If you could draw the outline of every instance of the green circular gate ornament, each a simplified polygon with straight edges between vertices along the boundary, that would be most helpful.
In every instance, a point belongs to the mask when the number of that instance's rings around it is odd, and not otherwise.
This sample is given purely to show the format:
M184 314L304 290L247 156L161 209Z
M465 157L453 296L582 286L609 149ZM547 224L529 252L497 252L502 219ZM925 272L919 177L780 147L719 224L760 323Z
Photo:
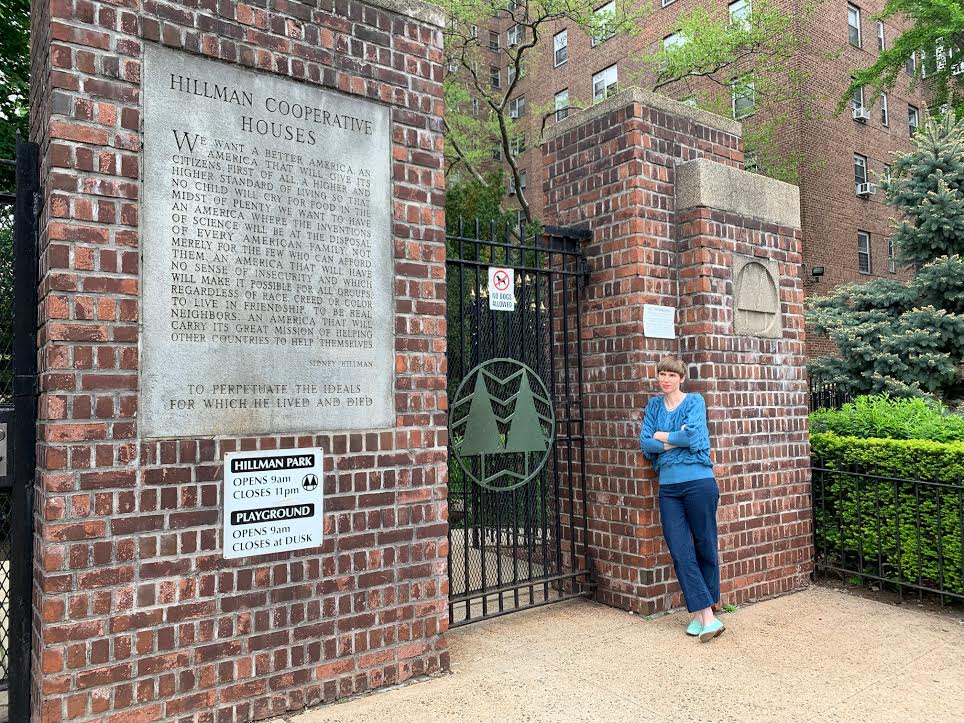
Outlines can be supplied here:
M482 487L494 491L509 491L523 486L536 477L546 465L555 438L555 416L549 392L540 376L525 364L509 358L496 358L479 364L466 374L450 403L449 432L453 453L466 477Z

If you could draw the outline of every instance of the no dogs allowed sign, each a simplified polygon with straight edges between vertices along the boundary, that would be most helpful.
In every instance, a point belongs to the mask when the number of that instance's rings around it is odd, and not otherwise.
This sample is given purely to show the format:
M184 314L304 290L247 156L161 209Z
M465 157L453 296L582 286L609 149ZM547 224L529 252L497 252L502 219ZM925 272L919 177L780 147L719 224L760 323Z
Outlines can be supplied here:
M225 456L224 513L224 558L228 559L311 548L321 546L323 526L323 451L320 447L271 451L253 451L229 453Z

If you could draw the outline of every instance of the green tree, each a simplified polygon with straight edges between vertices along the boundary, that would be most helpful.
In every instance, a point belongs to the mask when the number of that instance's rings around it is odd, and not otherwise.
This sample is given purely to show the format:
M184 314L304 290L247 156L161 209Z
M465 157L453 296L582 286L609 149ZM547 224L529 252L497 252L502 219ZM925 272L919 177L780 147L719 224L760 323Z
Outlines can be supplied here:
M876 280L869 283L839 287L830 296L813 298L808 304L807 319L818 333L827 334L837 347L839 354L814 360L810 366L812 375L839 384L854 393L888 393L900 397L928 395L948 396L957 381L959 367L964 355L964 160L964 122L949 115L941 119L927 118L915 140L916 150L894 161L892 177L881 182L888 201L901 215L893 238L900 261L917 272L909 285L893 280Z
M498 158L506 164L509 182L513 185L525 222L529 224L535 221L527 194L522 187L518 158L526 146L540 143L540 138L525 138L525 116L537 112L548 113L543 109L521 107L516 92L528 61L551 42L550 30L558 21L569 20L595 37L602 38L635 30L637 20L652 11L649 4L618 0L615 13L596 13L600 0L437 0L447 18L443 33L447 73L444 81L446 161L446 174L459 173L473 178L478 185L486 187L492 184L493 177L485 173L486 167ZM514 29L511 43L503 34L496 50L489 49L489 27L494 17ZM498 81L491 76L490 67L499 68ZM506 187L500 186L500 204Z
M861 87L871 87L876 95L893 87L903 72L913 68L915 83L922 80L933 107L953 109L958 118L964 117L964 4L959 0L888 0L883 11L877 18L882 20L898 16L910 22L911 26L894 40L891 46L880 52L874 64L857 72L851 85L840 101L840 110L848 105L855 90Z
M799 153L789 152L781 140L781 132L788 124L791 112L800 96L803 76L797 69L797 59L802 48L801 37L794 32L795 19L766 0L755 0L731 15L714 3L682 12L677 21L677 32L666 40L658 52L645 56L643 60L655 74L652 90L669 94L719 115L735 117L744 121L744 145L747 157L760 173L794 183L798 182ZM808 2L800 12L812 12Z
M0 158L14 159L16 132L27 135L29 83L29 36L30 0L0 0L0 17L3 21L0 25ZM0 175L4 189L13 187L13 173L8 169L2 169Z

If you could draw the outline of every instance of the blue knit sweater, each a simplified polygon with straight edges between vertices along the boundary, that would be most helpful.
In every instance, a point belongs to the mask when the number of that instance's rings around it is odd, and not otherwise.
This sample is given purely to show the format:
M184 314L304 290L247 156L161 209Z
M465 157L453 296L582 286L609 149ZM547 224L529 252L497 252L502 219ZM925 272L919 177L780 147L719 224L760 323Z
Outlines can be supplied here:
M699 394L688 392L680 405L670 412L666 409L662 395L653 396L646 405L640 435L640 446L643 453L653 464L659 475L659 481L662 485L713 477L713 463L710 457L710 440L707 428L705 402ZM652 437L657 431L669 432L668 442L675 449L665 450L662 442L656 440Z

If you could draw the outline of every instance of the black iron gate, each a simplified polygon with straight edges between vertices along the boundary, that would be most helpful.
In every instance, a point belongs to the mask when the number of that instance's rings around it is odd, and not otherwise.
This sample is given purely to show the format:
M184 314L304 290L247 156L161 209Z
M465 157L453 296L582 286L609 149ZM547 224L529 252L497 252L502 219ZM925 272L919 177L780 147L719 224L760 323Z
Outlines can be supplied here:
M0 702L6 696L9 720L29 720L29 700L31 645L32 531L36 428L36 336L38 267L36 254L37 218L39 209L38 150L36 145L18 139L16 161L3 160L0 169L5 180L14 179L15 190L0 192L0 367Z
M464 225L447 238L449 446L449 627L591 593L593 588L585 511L586 487L584 453L580 306L586 267L578 247L586 232L551 228L521 243L491 227L483 234L477 224L468 234Z

